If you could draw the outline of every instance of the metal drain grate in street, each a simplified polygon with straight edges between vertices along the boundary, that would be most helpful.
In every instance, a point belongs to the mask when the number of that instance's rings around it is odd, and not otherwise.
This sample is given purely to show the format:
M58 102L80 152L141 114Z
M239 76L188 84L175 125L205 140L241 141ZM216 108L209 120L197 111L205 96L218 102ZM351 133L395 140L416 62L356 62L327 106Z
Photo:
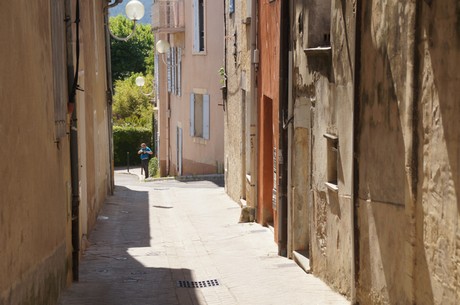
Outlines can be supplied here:
M187 281L185 280L177 281L177 287L182 288L202 288L219 286L220 284L218 280L216 279L211 279L213 280L197 281Z

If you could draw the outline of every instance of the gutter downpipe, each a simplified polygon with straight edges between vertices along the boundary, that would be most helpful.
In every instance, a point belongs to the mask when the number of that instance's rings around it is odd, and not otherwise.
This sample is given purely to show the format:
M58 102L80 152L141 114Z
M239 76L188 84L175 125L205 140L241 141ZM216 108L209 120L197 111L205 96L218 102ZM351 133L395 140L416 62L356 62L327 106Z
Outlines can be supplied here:
M286 165L287 175L286 179L287 185L287 224L287 254L288 258L292 257L293 248L292 213L292 204L293 200L292 197L293 193L292 188L292 151L293 131L294 119L292 119L292 125L289 125L289 119L294 117L293 108L293 63L294 41L294 33L293 29L294 17L294 5L293 1L289 1L289 22L288 20L289 28L289 39L288 62L288 77L287 112L288 122L283 124L285 129L287 129L287 146L286 150L287 156L285 159L287 161Z
M251 3L251 75L250 84L252 92L251 93L251 107L250 120L251 124L249 132L251 137L251 130L254 128L255 132L253 141L254 145L254 153L252 153L250 157L251 171L251 179L250 184L255 187L252 195L252 199L254 204L254 218L257 222L258 200L258 160L257 158L259 150L258 144L258 135L257 131L258 127L258 90L257 77L259 61L259 51L257 47L257 37L258 15L257 8L258 10L258 0L252 0Z
M110 180L109 193L113 196L114 190L114 161L113 154L114 156L113 143L113 121L112 116L113 94L113 84L111 64L111 51L109 25L109 20L108 9L120 3L120 1L116 1L115 4L109 5L103 9L108 11L104 13L105 37L106 59L106 77L107 87L106 91L107 107L108 132L109 150L109 158Z
M279 199L278 222L278 255L287 257L287 203L287 185L288 175L286 158L287 146L287 126L284 126L284 114L287 113L289 107L288 103L289 89L287 86L289 79L289 41L290 37L289 24L289 5L288 1L281 1L280 6L280 54L279 69L280 73L279 86L279 111L278 115L279 119L279 144L281 152L278 162L280 174L279 179ZM282 35L287 32L287 35Z
M355 35L353 60L354 64L353 79L353 91L352 95L353 103L353 110L352 115L353 129L351 134L353 146L352 150L352 186L352 196L351 200L353 205L351 219L351 226L352 230L351 239L352 250L351 257L351 276L352 280L351 287L351 304L358 304L356 292L356 287L359 270L359 237L358 216L359 198L358 194L359 190L359 166L358 162L359 142L359 133L360 116L360 103L359 94L360 88L361 50L360 46L361 40L361 19L362 5L360 0L356 1L356 18L352 30Z
M80 244L79 211L80 206L79 185L78 145L77 114L77 107L72 107L74 108L71 114L70 131L70 153L72 200L71 228L72 244L72 273L73 281L79 281L79 266ZM77 1L76 16L76 43L75 41L77 64L75 68L74 63L74 56L72 48L74 44L73 40L72 25L72 7L71 9L72 0L66 0L65 4L66 26L66 47L67 75L69 95L68 103L71 105L76 105L76 95L78 71L79 41L78 42L79 28L79 11L78 3Z

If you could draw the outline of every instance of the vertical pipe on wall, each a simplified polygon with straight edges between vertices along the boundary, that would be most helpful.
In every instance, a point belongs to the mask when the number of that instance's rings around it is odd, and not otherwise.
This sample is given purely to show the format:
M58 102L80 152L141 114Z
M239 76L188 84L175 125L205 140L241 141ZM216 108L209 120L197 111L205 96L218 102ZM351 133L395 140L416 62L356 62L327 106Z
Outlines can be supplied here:
M352 151L352 173L353 177L351 186L352 190L352 196L351 201L353 206L351 210L351 226L352 230L351 239L352 250L351 257L351 304L357 304L356 288L359 272L359 237L358 214L359 199L358 195L359 189L359 164L358 160L359 148L359 142L360 106L360 100L359 96L361 72L360 70L361 62L360 58L361 54L361 16L362 6L361 1L357 0L355 4L356 5L355 14L355 21L353 27L353 31L355 35L354 52L353 91L352 95L354 105L352 115L353 128L351 133L353 146Z
M292 181L292 175L293 169L292 158L293 122L292 125L285 126L287 129L287 149L286 151L287 155L286 159L287 163L286 165L287 173L287 211L287 249L288 257L291 257L292 251L294 250L293 243L293 232L292 227L293 217L292 204L293 206ZM293 53L295 36L293 31L295 19L294 6L294 1L289 1L289 41L290 43L288 57L288 84L287 117L289 118L293 117Z
M113 125L112 114L113 92L113 85L111 63L111 50L109 26L109 18L108 13L104 13L105 35L105 41L106 63L106 85L107 113L109 145L109 156L110 182L109 193L113 196L114 186L115 185L114 178L114 161L113 157L114 153L113 144Z
M79 227L79 210L80 206L79 187L78 145L77 116L77 107L73 107L74 109L71 115L70 138L70 151L71 173L72 199L72 218L71 222L72 248L72 272L74 281L78 281L79 277L80 232ZM75 106L76 100L76 91L78 79L79 45L78 37L79 31L79 1L76 2L76 35L75 33L76 40L75 44L76 48L76 53L77 63L75 68L74 65L74 56L72 48L74 44L73 39L73 27L71 26L72 14L72 0L67 0L65 3L65 9L66 19L68 23L66 29L66 40L67 74L69 98L68 103Z
M258 48L257 44L258 8L258 0L251 0L251 44L250 48L251 52L251 67L250 84L252 92L251 93L251 119L250 117L251 126L255 131L253 142L254 148L250 156L251 172L251 185L254 185L254 190L252 194L252 202L254 203L255 217L255 221L257 221L258 199L258 170L257 157L259 149L257 144L258 140L257 128L252 127L257 126L258 110L258 86L257 82L258 64ZM250 132L251 134L251 127Z
M287 132L284 126L284 116L288 111L288 92L289 88L287 86L289 75L288 61L290 33L289 28L289 5L288 1L281 1L280 6L280 57L279 68L280 72L279 87L279 148L278 161L280 174L279 177L279 207L277 217L278 215L278 253L283 256L287 256L287 164L286 160L287 144Z

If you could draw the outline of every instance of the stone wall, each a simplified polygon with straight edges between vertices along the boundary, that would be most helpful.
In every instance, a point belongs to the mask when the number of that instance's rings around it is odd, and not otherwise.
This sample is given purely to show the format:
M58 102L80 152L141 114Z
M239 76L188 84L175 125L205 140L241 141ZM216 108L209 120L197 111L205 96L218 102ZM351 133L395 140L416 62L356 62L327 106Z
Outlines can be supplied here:
M420 15L417 50L418 56L417 86L418 90L417 104L418 136L419 172L417 189L416 224L417 238L414 285L415 289L415 304L458 304L460 300L460 283L459 279L460 265L460 231L459 227L460 197L460 133L459 129L460 107L458 95L460 84L458 73L460 66L460 2L453 0L446 1L421 1L418 11Z
M252 89L250 86L251 74L251 35L250 28L253 26L252 21L247 19L248 16L247 5L250 5L250 1L234 1L234 12L230 14L229 7L229 0L225 8L227 21L226 28L225 46L227 55L225 69L226 67L227 85L227 100L225 103L225 141L224 145L225 157L225 167L226 189L227 193L233 200L238 201L246 198L246 159L248 151L248 140L249 132L247 122L250 114L248 106L251 102L251 97Z

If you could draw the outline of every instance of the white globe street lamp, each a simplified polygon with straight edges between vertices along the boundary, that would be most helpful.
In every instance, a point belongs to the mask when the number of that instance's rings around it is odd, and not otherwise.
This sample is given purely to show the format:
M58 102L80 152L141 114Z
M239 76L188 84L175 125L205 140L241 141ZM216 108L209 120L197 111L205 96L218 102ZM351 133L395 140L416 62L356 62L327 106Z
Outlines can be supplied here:
M139 21L144 15L145 11L144 6L140 1L136 0L130 0L125 7L125 11L127 16L133 23L133 27L132 31L128 36L124 37L119 37L114 34L110 29L108 13L109 8L111 8L119 4L121 2L117 1L112 4L105 7L105 11L107 20L107 27L110 34L114 39L121 41L126 41L134 35L135 33L137 21Z

